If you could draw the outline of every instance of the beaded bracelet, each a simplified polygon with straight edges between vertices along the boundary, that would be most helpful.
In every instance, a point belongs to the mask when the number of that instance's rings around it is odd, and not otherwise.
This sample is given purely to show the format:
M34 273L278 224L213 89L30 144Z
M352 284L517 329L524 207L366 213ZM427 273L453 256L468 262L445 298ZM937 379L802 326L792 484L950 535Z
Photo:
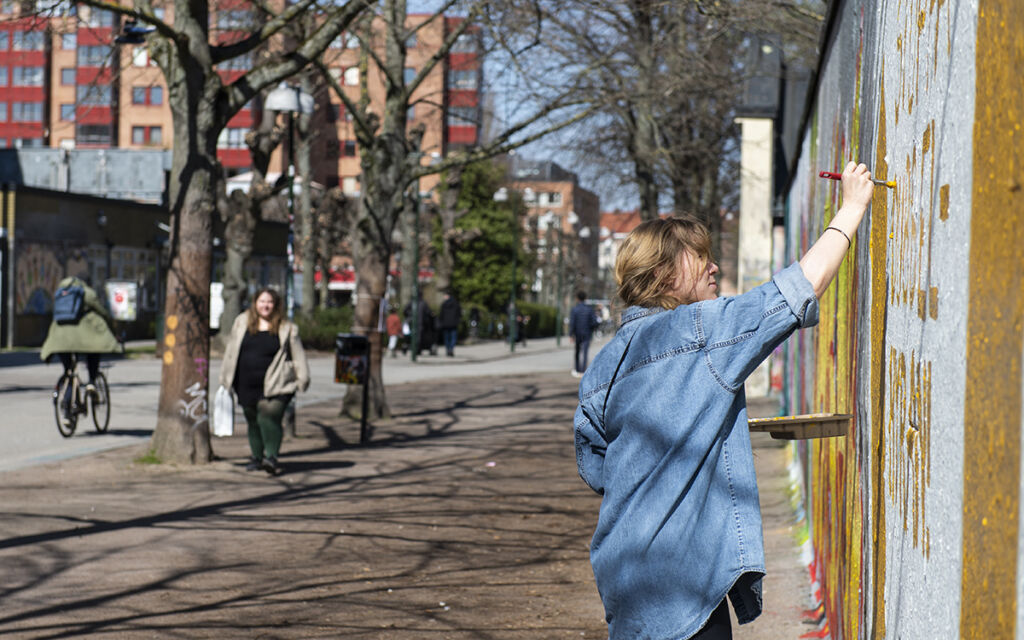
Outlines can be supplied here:
M845 232L837 227L831 226L827 226L824 230L833 230L838 232L842 234L847 240L849 245L852 246L852 241L849 235Z

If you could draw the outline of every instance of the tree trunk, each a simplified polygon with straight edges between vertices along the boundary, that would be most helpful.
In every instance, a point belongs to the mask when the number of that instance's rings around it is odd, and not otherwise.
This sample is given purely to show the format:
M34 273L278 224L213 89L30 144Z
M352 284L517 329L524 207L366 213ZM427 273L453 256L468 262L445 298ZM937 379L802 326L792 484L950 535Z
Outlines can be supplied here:
M299 211L300 225L300 238L299 243L302 268L302 290L301 313L310 317L315 307L315 289L316 251L311 192L312 176L311 158L312 136L312 114L301 114L298 118L296 130L297 135L296 158L297 170L302 182ZM308 93L312 94L312 85L307 75L303 75L301 88Z
M208 402L209 348L209 302L214 184L219 177L214 172L219 168L213 161L182 168L184 153L175 153L175 175L187 186L172 227L170 268L167 275L163 361L157 423L152 440L155 455L164 462L185 463L208 463L213 455L210 440Z
M360 229L352 239L353 252L358 280L353 332L368 336L370 349L370 384L368 402L368 420L389 419L391 415L387 405L382 376L382 339L378 324L379 311L386 288L388 258L386 249L381 253L382 242L375 238L372 230L368 238L364 229ZM343 413L354 420L362 417L362 386L350 385L343 402Z

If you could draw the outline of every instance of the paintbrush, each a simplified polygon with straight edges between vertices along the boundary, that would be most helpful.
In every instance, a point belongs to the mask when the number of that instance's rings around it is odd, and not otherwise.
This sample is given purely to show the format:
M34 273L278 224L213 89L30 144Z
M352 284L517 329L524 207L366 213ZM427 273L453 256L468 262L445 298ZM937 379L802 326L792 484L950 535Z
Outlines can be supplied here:
M843 174L825 171L819 171L819 177L835 180L841 180ZM891 188L896 188L896 181L887 181L876 179L871 179L872 182L877 185L882 185Z

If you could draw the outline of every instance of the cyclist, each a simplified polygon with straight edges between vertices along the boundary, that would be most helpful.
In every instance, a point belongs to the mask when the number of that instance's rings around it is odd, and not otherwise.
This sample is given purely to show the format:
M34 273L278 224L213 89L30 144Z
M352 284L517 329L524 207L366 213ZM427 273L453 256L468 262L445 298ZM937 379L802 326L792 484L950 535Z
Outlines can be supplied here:
M121 351L114 333L112 316L95 291L82 279L75 277L69 277L61 280L55 293L81 286L82 292L81 309L75 320L64 319L60 322L55 318L51 323L40 353L41 360L48 362L54 354L58 355L66 371L72 373L76 354L84 354L88 372L87 393L92 394L96 393L95 380L98 374L101 354Z

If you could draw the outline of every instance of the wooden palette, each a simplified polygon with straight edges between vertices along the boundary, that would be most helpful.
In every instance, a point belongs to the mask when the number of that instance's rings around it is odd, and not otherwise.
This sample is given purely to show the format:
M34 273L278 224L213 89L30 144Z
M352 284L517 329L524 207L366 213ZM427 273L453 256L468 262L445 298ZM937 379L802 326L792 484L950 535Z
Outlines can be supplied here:
M781 417L748 419L748 423L750 431L768 432L773 439L804 439L834 437L847 435L852 414L817 413Z

